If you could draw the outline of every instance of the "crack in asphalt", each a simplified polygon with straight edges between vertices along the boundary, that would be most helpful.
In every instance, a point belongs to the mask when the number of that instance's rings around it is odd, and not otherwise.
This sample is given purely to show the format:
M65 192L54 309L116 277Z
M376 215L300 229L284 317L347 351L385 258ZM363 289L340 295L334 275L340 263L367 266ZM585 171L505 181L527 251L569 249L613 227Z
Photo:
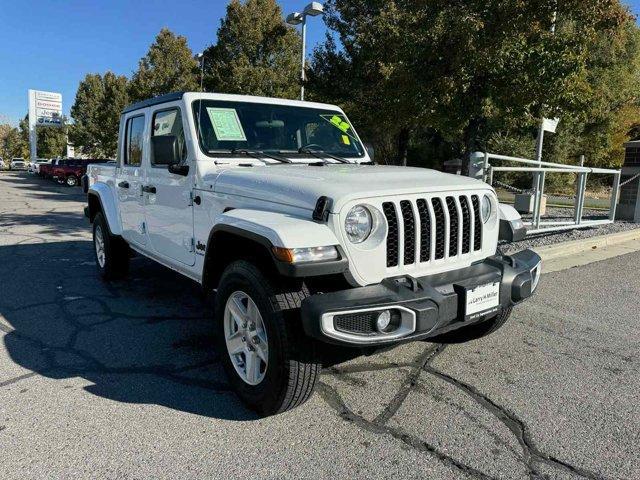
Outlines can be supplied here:
M0 388L14 384L22 380L23 380L39 375L39 374L35 372L31 372L29 373L23 374L4 381L0 381Z
M468 396L482 408L500 421L518 441L522 451L521 456L507 445L517 459L521 460L527 469L531 479L548 478L545 474L537 469L536 465L541 463L590 480L599 480L604 478L596 473L544 453L535 444L524 421L520 420L517 416L482 393L476 388L449 375L431 366L432 361L445 350L446 345L440 343L434 347L430 346L414 362L398 364L391 366L373 363L342 367L333 367L324 371L324 375L335 376L341 379L346 378L347 383L352 384L358 379L349 379L350 374L385 370L398 367L412 367L390 402L373 420L368 420L348 407L339 390L320 380L317 391L327 405L333 409L342 419L376 435L389 435L420 452L433 455L444 464L453 467L474 478L485 479L493 477L453 457L418 437L407 432L401 427L389 426L388 422L399 410L411 392L415 390L421 373L424 372L448 383Z
M569 472L591 480L604 478L584 468L575 466L543 453L535 445L524 422L506 408L498 404L482 393L476 388L430 366L426 363L422 370L450 384L465 393L484 409L492 414L510 430L521 446L523 453L523 460L529 471L531 478L539 478L543 474L535 469L536 462L544 463L553 467L557 467Z
M445 345L438 345L434 347L428 347L419 358L417 362L412 363L413 369L408 375L392 401L383 412L371 421L356 413L348 407L337 390L324 382L320 381L317 387L318 393L329 407L333 409L344 420L364 430L377 435L388 435L400 441L406 445L420 452L432 455L445 464L478 479L495 479L483 472L454 458L420 438L410 434L400 428L387 425L388 420L397 412L412 389L424 366L444 350Z

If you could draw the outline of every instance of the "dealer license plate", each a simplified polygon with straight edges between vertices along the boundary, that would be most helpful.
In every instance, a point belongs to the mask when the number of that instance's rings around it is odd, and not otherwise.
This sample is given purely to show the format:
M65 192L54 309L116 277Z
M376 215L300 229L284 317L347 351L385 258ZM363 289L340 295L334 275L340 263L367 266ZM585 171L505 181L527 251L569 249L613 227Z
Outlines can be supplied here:
M492 309L496 309L499 305L499 290L500 286L499 282L482 285L466 290L466 315L467 317L482 313L486 313Z

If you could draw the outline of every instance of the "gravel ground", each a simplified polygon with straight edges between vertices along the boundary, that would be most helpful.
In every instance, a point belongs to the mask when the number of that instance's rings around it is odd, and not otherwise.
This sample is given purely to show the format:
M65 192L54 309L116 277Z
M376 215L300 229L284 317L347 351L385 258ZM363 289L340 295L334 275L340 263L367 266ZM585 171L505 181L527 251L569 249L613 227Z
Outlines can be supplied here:
M527 248L533 248L560 243L567 241L576 240L614 233L636 229L640 229L640 224L624 221L617 221L614 223L594 227L543 234L539 234L525 238L525 240L511 244L504 244L501 249L506 253L512 253ZM548 207L547 214L541 219L544 221L561 221L573 218L573 209L552 207ZM584 219L603 220L608 218L607 212L596 210L584 209ZM530 220L531 216L522 216L525 221Z
M84 196L76 189L65 188L22 174L0 172L0 478L4 480L41 478L196 479L336 479L625 479L640 478L637 447L640 443L640 322L637 311L640 277L629 265L640 265L640 252L543 276L536 297L518 306L503 329L486 338L465 344L412 343L368 357L360 357L324 370L315 395L302 408L262 420L242 407L228 385L213 343L210 307L194 283L141 257L134 258L128 279L107 284L97 279L88 225L82 214Z

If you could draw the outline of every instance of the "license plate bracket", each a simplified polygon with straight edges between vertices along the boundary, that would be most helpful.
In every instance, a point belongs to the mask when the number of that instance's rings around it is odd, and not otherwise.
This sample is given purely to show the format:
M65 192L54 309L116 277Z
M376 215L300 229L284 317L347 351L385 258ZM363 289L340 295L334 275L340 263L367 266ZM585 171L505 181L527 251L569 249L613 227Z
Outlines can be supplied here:
M496 281L473 286L474 287L466 287L464 291L464 300L463 304L465 309L465 320L472 320L498 311L500 307L499 299L500 287L500 282Z

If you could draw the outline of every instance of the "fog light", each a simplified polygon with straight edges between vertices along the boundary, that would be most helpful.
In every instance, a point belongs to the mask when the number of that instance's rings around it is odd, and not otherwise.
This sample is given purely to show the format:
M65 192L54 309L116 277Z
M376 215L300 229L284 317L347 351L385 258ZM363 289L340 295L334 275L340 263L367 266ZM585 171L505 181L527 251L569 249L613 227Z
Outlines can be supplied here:
M389 326L391 322L391 312L388 310L383 310L378 316L376 322L376 327L379 332L385 332Z

